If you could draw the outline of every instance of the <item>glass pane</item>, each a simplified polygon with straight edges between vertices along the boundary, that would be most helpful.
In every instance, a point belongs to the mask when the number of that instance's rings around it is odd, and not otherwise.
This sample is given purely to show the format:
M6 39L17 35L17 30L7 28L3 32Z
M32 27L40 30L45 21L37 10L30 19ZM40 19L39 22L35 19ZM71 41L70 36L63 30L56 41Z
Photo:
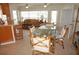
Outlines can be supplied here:
M52 23L56 24L57 16L57 11L52 11L51 17L52 19L51 18L51 23Z
M28 19L36 19L40 20L42 15L43 15L43 19L46 20L48 19L48 11L21 11L21 17L23 20Z
M15 10L13 10L13 16L14 24L18 24L17 13L17 11Z
M5 23L5 25L9 24L7 22L7 16L6 15L2 15L2 19Z
M2 18L2 11L0 9L0 18Z
M2 10L0 5L0 18L2 18Z

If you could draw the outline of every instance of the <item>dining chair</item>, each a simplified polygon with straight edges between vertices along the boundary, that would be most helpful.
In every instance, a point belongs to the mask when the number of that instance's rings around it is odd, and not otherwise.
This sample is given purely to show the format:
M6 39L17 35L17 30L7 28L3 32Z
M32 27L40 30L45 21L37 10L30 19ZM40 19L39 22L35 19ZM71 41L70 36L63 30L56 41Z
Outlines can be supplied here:
M64 40L68 32L68 27L64 26L62 29L61 33L60 33L57 35L56 36L57 44L58 42L61 46L62 44L63 50L64 48Z

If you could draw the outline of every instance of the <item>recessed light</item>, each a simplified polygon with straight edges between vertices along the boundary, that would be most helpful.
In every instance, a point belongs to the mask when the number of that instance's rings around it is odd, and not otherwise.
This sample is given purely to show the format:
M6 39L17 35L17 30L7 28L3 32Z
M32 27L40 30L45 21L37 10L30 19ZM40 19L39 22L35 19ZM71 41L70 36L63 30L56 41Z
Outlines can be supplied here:
M44 6L45 9L47 7L47 3L45 3Z
M29 8L27 5L26 8Z
M46 6L48 5L44 5L44 8L48 7Z
M27 3L25 8L29 8L28 4Z

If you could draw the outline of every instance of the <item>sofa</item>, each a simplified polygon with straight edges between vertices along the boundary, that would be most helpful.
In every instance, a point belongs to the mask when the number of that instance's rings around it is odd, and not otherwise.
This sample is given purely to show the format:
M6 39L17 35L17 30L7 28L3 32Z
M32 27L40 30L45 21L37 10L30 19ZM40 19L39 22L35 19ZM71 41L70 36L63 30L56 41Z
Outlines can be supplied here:
M24 20L24 22L22 24L23 29L28 29L33 26L38 27L39 27L43 24L45 23L41 20L37 19L28 19Z

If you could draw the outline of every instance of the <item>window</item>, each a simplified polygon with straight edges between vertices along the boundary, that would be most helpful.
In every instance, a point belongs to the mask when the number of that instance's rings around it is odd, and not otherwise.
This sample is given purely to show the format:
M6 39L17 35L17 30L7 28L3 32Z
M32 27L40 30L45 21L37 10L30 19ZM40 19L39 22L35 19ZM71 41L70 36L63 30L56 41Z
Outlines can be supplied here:
M57 11L52 11L51 16L51 23L52 23L56 24L57 16Z
M13 18L14 24L18 24L17 13L17 11L15 10L13 10Z
M56 29L56 25L57 15L57 11L51 11L51 23L55 24L54 25L53 29Z
M21 11L21 17L23 20L24 21L26 19L38 19L41 20L39 19L43 18L43 22L44 21L46 20L47 22L48 16L48 11ZM41 17L41 16L42 16L42 17Z

